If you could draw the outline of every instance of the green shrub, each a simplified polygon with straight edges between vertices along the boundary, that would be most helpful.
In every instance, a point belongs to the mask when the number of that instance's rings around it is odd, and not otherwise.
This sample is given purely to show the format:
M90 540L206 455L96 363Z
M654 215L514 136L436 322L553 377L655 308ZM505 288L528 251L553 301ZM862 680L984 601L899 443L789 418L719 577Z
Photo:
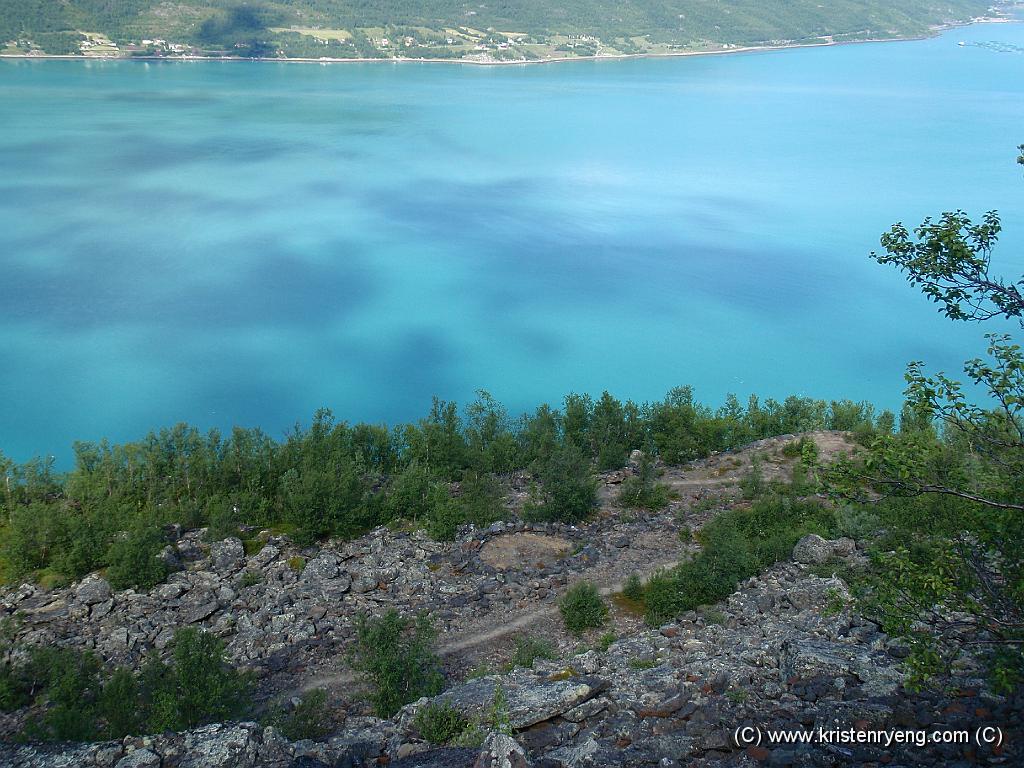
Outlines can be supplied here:
M166 544L162 532L157 527L140 527L132 530L123 538L115 540L110 546L107 558L109 564L106 573L108 581L114 589L134 588L147 590L160 583L166 578L168 571L167 565L158 556Z
M99 715L104 724L103 729L103 737L109 739L118 739L128 735L137 735L145 732L145 713L139 705L141 693L139 683L130 670L123 668L117 668L103 686L99 701Z
M0 704L9 710L31 703L33 695L44 707L29 718L23 735L28 739L42 741L89 741L101 738L118 739L128 735L165 730L180 730L204 723L236 716L248 708L248 678L224 664L222 640L192 628L184 628L176 632L174 644L174 666L168 666L152 655L145 663L139 676L127 669L117 668L105 679L98 659L92 653L57 647L31 648L26 662L16 667L7 662L0 670Z
M263 582L263 576L258 570L246 569L240 580L240 587L244 589L249 588Z
M879 516L865 506L859 505L847 505L840 508L836 514L838 532L842 535L859 541L867 538L879 530L882 524Z
M749 510L735 509L720 513L701 530L699 537L702 549L693 559L680 565L670 573L657 574L648 581L644 598L648 623L657 624L675 617L681 612L717 602L731 594L739 581L759 573L777 561L788 558L797 540L809 532L829 536L835 533L835 515L815 501L803 500L785 493L773 492L759 498Z
M799 458L802 453L802 448L803 438L788 442L783 447L782 454L788 458Z
M637 602L643 602L645 591L644 585L639 575L634 572L628 578L623 588L622 593L628 599Z
M567 630L576 635L580 635L588 629L601 627L606 622L609 612L607 605L598 592L597 588L591 582L580 582L569 590L559 602L559 607Z
M553 660L556 656L556 648L550 641L530 636L516 638L514 652L509 664L510 668L522 667L531 669L536 659Z
M669 488L664 484L657 482L658 474L654 462L645 451L640 461L637 474L625 479L621 485L617 501L620 506L654 511L666 507L671 497Z
M428 517L432 506L431 492L437 484L425 467L414 461L390 480L384 505L388 519L406 519L416 523Z
M481 528L487 526L500 519L506 511L503 501L503 490L500 483L491 475L476 473L466 473L460 483L460 494L458 499L465 521Z
M454 539L459 526L466 522L464 511L456 498L451 496L446 485L434 484L431 488L429 495L429 505L425 522L426 531L433 539L441 541L449 541Z
M413 721L413 725L423 738L430 743L438 745L445 745L454 742L466 729L469 724L468 720L454 707L446 703L428 703L417 711Z
M58 505L38 502L25 505L15 505L8 514L7 525L3 528L4 540L3 553L5 563L11 577L20 578L34 571L47 567L56 553L68 544L65 525Z
M443 680L439 661L433 651L435 633L425 614L414 620L402 616L392 608L380 618L357 616L355 649L352 658L353 666L371 687L370 698L379 717L391 717L403 706L424 696L435 696L442 690Z
M30 691L21 670L14 665L10 655L17 632L18 622L12 617L0 618L0 711L7 712L13 711L30 702Z
M740 480L739 485L743 498L749 500L755 499L763 494L767 489L767 484L763 476L762 465L761 459L755 455L752 459L751 465L749 470Z
M524 515L527 519L539 521L579 522L590 515L596 503L597 480L591 474L590 460L582 449L569 441L550 450L549 454L538 459L532 468L540 483L531 489L531 497L524 510Z
M250 679L226 663L224 640L192 626L176 630L173 645L173 667L168 668L153 658L143 672L143 680L151 700L150 727L156 730L184 730L213 721L228 719L246 710L249 704Z
M482 713L471 718L469 722L455 742L455 746L467 748L479 749L488 734L494 732L511 735L512 731L507 699L503 688L500 683L496 686L491 705Z
M97 727L97 701L101 690L99 661L93 654L65 648L46 647L32 649L26 671L30 691L45 690L46 709L39 715L34 715L26 725L25 733L31 740L60 741L94 741L100 733Z
M486 662L481 662L471 669L466 675L466 679L471 680L486 677L496 673Z
M595 646L596 649L602 652L607 651L613 643L617 640L617 636L612 632L606 632L599 638Z
M278 729L284 737L292 741L322 738L331 732L333 724L327 705L327 690L317 689L304 694L296 704L290 708L282 706L277 708L268 719L268 723Z
M646 611L646 618L649 624L654 625L662 623L673 618L681 612L681 604L679 583L675 573L663 570L655 573L648 580L644 590L643 601Z

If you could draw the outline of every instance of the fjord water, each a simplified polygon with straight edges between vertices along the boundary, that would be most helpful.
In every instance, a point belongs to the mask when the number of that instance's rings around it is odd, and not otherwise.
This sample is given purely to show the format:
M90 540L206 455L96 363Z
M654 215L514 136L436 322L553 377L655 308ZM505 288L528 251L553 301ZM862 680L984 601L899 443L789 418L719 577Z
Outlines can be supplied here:
M1024 54L956 42L1024 43L1021 25L981 25L928 40L727 56L485 68L454 65L39 61L0 61L0 450L17 459L53 453L66 465L73 439L133 439L156 427L186 421L205 427L261 426L275 436L322 405L348 420L406 420L426 413L432 393L462 402L484 387L516 412L575 390L654 400L675 384L692 383L699 399L719 404L727 392L865 399L898 408L905 363L918 358L950 371L983 350L983 327L950 324L896 273L867 259L887 226L960 207L975 215L997 207L1007 224L995 262L1010 277L1024 269L1024 185L1013 148L1024 139Z

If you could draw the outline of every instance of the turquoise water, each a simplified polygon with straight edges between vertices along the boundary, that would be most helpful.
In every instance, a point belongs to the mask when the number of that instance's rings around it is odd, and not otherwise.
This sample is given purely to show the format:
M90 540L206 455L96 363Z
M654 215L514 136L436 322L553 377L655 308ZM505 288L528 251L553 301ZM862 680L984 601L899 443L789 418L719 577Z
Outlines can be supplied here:
M182 419L204 427L261 426L274 436L324 404L348 420L400 420L423 415L433 393L462 402L484 387L516 412L575 390L654 400L679 383L694 384L699 399L718 404L727 393L861 398L897 407L906 362L920 358L948 371L982 350L982 327L951 325L897 275L866 258L887 226L960 206L974 215L998 207L1008 225L996 260L1009 275L1024 270L1024 183L1014 147L1024 140L1024 54L1024 24L960 29L931 40L713 57L481 68L454 65L1 61L0 85L0 449L18 459L49 453L66 463L73 439L131 439ZM960 40L1001 46L957 46Z

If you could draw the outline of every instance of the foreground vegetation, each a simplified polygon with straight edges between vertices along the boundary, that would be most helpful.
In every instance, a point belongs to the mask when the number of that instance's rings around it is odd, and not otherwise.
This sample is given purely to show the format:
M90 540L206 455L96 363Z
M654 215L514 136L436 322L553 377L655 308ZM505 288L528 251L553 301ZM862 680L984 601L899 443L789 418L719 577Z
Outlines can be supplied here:
M606 393L596 401L585 395L569 395L559 410L545 405L515 421L485 392L461 414L455 404L436 400L429 415L417 423L395 427L337 422L329 411L318 411L309 427L297 427L284 441L275 441L258 430L236 429L227 436L182 425L151 434L141 441L123 445L76 443L74 469L62 475L41 459L18 465L0 456L0 555L7 580L34 576L54 585L102 568L115 588L152 586L165 578L167 565L157 556L170 542L163 526L208 527L212 540L268 527L286 531L301 544L332 536L353 537L379 525L402 520L422 526L437 538L451 538L461 523L486 525L504 514L504 477L515 472L527 472L534 486L524 513L532 519L574 522L585 518L595 505L595 471L621 468L634 448L658 455L668 463L680 463L769 436L825 428L870 432L891 429L893 414L876 415L870 404L791 397L782 402L752 398L744 408L734 397L716 411L695 402L690 388L678 388L660 402L645 404L623 403ZM649 476L645 471L634 502L650 503Z
M877 619L887 633L907 642L912 686L941 685L965 654L985 664L995 690L1009 692L1024 681L1024 352L1007 334L988 334L987 358L970 359L963 367L968 379L984 395L981 404L971 403L961 383L944 374L925 375L923 362L912 362L907 373L907 402L898 431L884 428L862 436L863 450L821 467L808 444L796 451L802 458L792 484L767 488L753 475L745 485L753 505L722 512L699 532L701 551L690 561L643 584L630 583L628 596L644 603L652 623L725 598L740 580L785 557L803 533L841 534L860 539L871 557L871 567L862 573L845 573L859 589L861 611ZM899 223L881 238L884 253L872 255L879 263L896 266L953 322L1017 321L1024 327L1024 281L1008 282L990 272L993 250L1002 226L996 211L988 212L978 224L960 210L925 221L912 231ZM824 505L806 496L813 491L828 492L838 504ZM1024 165L1023 145L1017 163Z
M671 8L647 1L626 6L607 0L567 0L467 6L451 0L375 4L355 3L344 0L267 0L245 3L235 0L183 0L171 6L158 0L121 0L99 3L92 0L0 0L0 47L9 42L23 52L34 50L55 54L87 53L102 34L98 52L155 54L189 52L222 55L273 57L422 57L442 59L485 54L493 59L525 60L540 57L717 49L723 46L767 45L790 41L813 42L924 34L934 25L985 14L991 3L986 0L869 0L839 0L824 5L810 0L732 0L728 3L685 0Z
M223 640L196 628L182 628L175 633L170 665L153 656L147 660L138 674L124 667L106 671L91 652L51 646L33 646L21 661L14 661L3 646L9 643L13 624L0 625L0 667L0 711L12 711L34 703L42 705L30 717L23 734L26 739L40 741L84 741L121 738L125 735L187 729L204 723L228 719L248 712L251 681L225 662Z

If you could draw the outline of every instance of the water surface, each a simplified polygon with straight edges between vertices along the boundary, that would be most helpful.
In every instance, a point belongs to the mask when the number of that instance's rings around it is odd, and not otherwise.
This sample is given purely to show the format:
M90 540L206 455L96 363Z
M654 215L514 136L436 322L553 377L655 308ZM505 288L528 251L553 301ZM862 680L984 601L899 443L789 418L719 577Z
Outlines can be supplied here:
M929 40L726 56L484 68L457 65L0 61L0 449L17 459L52 453L66 463L73 439L129 439L183 419L204 427L261 426L274 436L324 404L348 420L405 420L424 414L432 394L463 401L485 387L516 412L575 390L653 400L678 383L693 383L700 398L718 404L726 393L861 398L898 407L905 363L921 358L949 371L981 351L983 327L951 325L897 275L866 258L888 225L959 207L975 215L998 207L1008 225L996 261L1010 276L1024 270L1024 188L1014 149L1024 135L1024 30L1022 25L981 25ZM994 47L958 46L958 41L1008 43Z

